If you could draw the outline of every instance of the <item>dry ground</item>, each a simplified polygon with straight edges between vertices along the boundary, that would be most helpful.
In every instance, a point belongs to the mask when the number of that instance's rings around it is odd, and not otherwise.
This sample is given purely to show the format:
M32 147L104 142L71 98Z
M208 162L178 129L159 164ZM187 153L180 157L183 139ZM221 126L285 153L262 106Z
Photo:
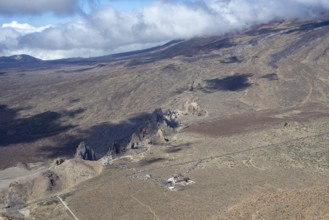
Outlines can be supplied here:
M93 179L83 178L63 190L41 196L28 202L23 212L30 211L30 219L73 219L55 196L58 192L79 219L328 219L329 135L329 77L329 30L328 21L317 21L298 23L290 21L269 24L229 37L209 37L174 43L148 54L113 61L105 60L86 63L55 65L48 68L39 67L24 69L20 67L5 69L0 76L0 168L4 169L22 162L28 163L51 160L58 157L72 157L79 142L86 138L95 150L98 157L103 156L113 142L129 135L138 128L155 108L182 110L187 101L195 101L208 113L204 116L184 115L179 118L180 127L168 143L161 145L151 145L116 160ZM193 184L176 187L177 191L170 191L163 182L175 173L181 173L193 180ZM4 215L23 216L14 209L3 209ZM57 168L70 172L64 163ZM79 176L72 175L77 181ZM1 182L7 177L0 177Z

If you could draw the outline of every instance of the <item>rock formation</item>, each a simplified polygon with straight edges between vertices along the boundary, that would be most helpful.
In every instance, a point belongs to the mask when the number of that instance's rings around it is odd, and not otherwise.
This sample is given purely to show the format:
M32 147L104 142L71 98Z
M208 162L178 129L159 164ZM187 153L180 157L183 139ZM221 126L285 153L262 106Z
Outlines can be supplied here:
M171 112L164 113L160 107L159 109L155 109L150 118L131 135L128 137L120 140L114 141L109 150L108 155L116 155L127 151L131 149L137 149L148 144L161 144L169 141L168 136L172 135L175 131L178 126L178 122L173 118Z
M96 158L94 150L91 148L89 146L85 141L82 141L79 145L76 151L75 158L80 158L84 160L96 160Z
M187 101L184 106L184 109L187 114L190 114L198 116L205 116L207 112L199 106L197 102L192 101L192 102Z
M128 146L133 149L139 146L147 143L150 144L159 144L163 143L167 140L166 136L171 135L174 131L175 128L178 127L178 123L172 118L171 119L170 114L164 114L161 108L157 109L155 109L151 116L151 119L148 121L134 133L133 134L131 138L130 142Z
M47 171L43 173L42 172L42 177L44 177L46 181L46 190L48 191L52 191L56 186L59 180L59 179L58 175L54 172L50 170Z
M59 158L55 160L54 163L57 167L58 166L63 163L64 163L65 160L63 158Z

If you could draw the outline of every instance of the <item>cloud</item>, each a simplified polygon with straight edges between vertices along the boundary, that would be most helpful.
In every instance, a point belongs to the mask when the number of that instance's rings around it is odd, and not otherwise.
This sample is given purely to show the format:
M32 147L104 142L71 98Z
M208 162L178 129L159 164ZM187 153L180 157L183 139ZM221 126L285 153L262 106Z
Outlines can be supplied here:
M60 26L43 27L37 28L24 24L13 23L0 29L0 54L9 55L20 53L25 53L45 59L50 59L67 57L96 56L135 49L139 49L154 45L174 39L183 38L190 38L198 36L219 35L242 30L253 25L265 23L275 19L308 18L317 16L322 12L329 12L329 1L325 0L209 0L205 1L157 1L138 10L127 12L119 12L110 7L92 10L78 21L72 21ZM25 30L34 30L29 32Z
M0 15L10 15L14 14L23 15L36 15L45 13L50 12L60 16L76 14L76 13L85 14L84 10L88 9L89 10L95 10L99 5L99 0L0 0Z
M41 27L34 27L26 23L18 23L17 21L13 21L10 23L4 23L2 26L2 28L7 28L12 29L22 34L26 34L38 32L41 32L52 26L50 25L49 25Z
M54 13L63 15L64 14L70 14L76 11L78 5L76 0L1 0L0 3L0 14L37 14L47 12L54 12Z

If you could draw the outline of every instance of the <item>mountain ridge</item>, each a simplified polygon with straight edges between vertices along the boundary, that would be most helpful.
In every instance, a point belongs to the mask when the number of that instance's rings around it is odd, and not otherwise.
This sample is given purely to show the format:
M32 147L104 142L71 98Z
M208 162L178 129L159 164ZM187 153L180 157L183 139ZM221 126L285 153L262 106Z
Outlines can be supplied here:
M176 56L193 56L194 54L204 50L214 49L215 50L221 47L230 46L228 39L237 35L236 33L234 34L227 34L223 36L214 36L196 37L189 39L179 39L170 41L162 45L135 51L131 51L87 58L67 58L51 60L42 60L26 54L7 56L0 57L0 65L11 64L19 61L21 65L28 64L44 65L51 64L72 64L76 63L77 65L84 64L92 64L98 62L112 62L130 59L136 59L131 62L132 66L138 63L152 62L152 61L164 58L172 58ZM322 19L302 21L287 21L291 24L295 23L292 28L287 27L279 28L265 28L268 26L279 26L286 23L286 21L277 21L255 26L242 31L238 34L257 35L264 35L280 33L281 34L286 34L298 31L309 31L329 25L329 21L326 17ZM191 49L186 50L187 45L192 45ZM142 58L147 59L147 61L141 61ZM3 67L11 67L9 65Z

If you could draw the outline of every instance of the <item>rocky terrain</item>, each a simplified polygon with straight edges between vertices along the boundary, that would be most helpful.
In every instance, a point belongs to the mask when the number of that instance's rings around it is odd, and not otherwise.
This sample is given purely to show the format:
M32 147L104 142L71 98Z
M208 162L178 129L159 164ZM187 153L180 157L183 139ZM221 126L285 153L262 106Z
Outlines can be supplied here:
M329 22L326 18L308 21L279 21L258 26L234 35L205 37L174 41L162 46L146 50L95 58L42 61L26 55L0 58L0 215L0 219L327 219L329 215L328 200L329 154L328 147L329 139Z

